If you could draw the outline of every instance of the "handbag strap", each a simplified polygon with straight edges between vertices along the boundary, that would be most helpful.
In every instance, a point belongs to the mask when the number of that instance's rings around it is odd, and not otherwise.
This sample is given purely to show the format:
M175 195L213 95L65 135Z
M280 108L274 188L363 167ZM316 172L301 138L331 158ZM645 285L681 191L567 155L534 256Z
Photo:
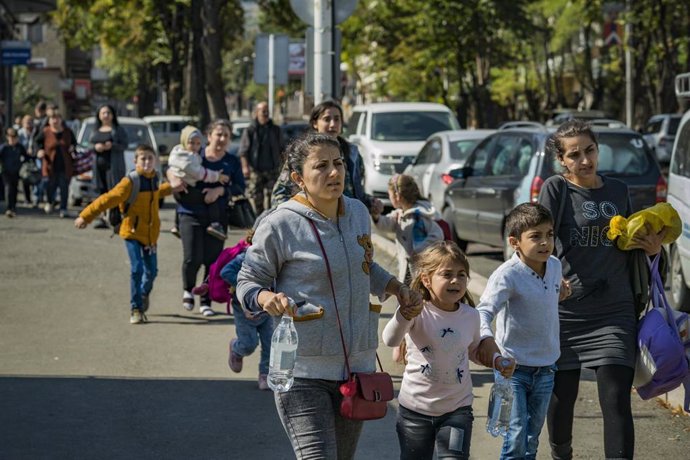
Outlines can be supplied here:
M661 253L658 253L651 262L649 257L645 256L650 267L651 277L650 295L653 306L664 310L666 314L666 319L668 324L678 337L680 337L680 335L673 311L669 304L664 291L664 284L661 278L658 267L661 255Z
M564 176L560 175L558 176L562 179L560 202L557 216L554 223L554 232L557 236L559 230L563 215L567 197L568 191L568 185L567 180Z
M328 277L335 308L337 322L341 340L348 376L352 375L349 363L348 355L344 338L339 311L337 304L332 274L328 257L317 229L312 219L307 219L312 228L318 242L323 255L327 270ZM382 372L383 372L383 368L377 352L376 354L377 362Z

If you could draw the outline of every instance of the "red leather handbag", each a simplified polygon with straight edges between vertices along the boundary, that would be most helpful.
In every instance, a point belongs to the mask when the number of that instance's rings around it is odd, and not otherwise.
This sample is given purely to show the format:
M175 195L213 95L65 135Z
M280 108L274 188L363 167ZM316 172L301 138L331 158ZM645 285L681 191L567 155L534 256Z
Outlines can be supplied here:
M314 222L309 219L310 224L315 234L323 254L332 293L344 356L349 379L338 388L343 397L340 407L340 414L345 418L356 420L371 420L383 418L387 412L388 402L394 398L393 384L390 375L384 372L378 354L376 358L381 372L365 373L352 373L350 369L347 351L342 330L329 261Z

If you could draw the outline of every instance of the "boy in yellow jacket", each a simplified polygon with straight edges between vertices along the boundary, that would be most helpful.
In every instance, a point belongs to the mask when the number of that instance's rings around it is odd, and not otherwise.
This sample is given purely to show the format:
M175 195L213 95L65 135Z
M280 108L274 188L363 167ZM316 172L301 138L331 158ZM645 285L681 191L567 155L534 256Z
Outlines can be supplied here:
M145 313L149 306L149 297L157 272L157 264L156 245L160 230L159 199L171 194L173 190L168 182L158 186L158 179L155 167L157 159L153 149L147 145L139 145L135 152L136 171L139 177L139 192L125 213L124 206L134 189L133 180L128 176L124 177L114 188L98 197L95 201L85 208L75 220L74 225L79 229L83 229L107 209L119 206L124 217L118 233L124 241L130 261L131 271L130 285L131 297L131 309L130 324L138 324L146 321Z

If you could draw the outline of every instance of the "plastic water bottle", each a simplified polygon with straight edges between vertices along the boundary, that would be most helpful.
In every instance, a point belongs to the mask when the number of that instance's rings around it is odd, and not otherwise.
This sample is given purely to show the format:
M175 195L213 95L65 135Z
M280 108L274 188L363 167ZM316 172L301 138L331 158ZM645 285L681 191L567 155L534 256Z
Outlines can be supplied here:
M492 436L496 437L500 435L506 437L509 427L513 401L513 391L509 379L495 379L496 381L491 389L488 408L487 423L487 430ZM511 361L507 358L503 358L500 363L501 366L505 367L510 365ZM500 375L495 370L495 376Z
M289 390L292 386L294 382L294 378L293 373L298 343L298 336L291 316L283 315L282 319L274 331L271 341L271 346L269 366L269 372L267 382L270 388L275 392L283 392Z

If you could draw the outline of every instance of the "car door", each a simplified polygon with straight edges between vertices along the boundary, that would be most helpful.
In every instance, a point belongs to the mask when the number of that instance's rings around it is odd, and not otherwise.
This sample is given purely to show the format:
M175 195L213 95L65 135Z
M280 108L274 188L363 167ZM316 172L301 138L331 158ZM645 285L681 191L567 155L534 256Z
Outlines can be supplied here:
M488 160L496 142L496 136L483 140L469 157L464 168L464 177L456 180L447 188L446 199L451 207L451 214L454 228L458 237L462 240L469 241L481 241L478 230L477 221L479 210L476 199L478 185L482 182L488 164Z
M481 238L479 241L496 246L503 246L503 225L505 216L513 206L514 200L514 191L517 187L523 175L519 169L519 161L521 156L519 146L525 148L520 142L520 137L515 134L503 134L497 136L483 176L479 177L472 185L476 192L475 200L477 209L477 231Z
M426 196L423 180L425 171L429 168L429 160L433 139L426 142L419 152L414 162L406 168L405 173L413 177L419 188L422 196Z
M431 183L434 179L438 180L437 169L442 157L442 140L439 138L433 138L429 146L429 150L427 154L427 160L426 158L427 166L423 171L422 184L422 196L429 197L431 189Z

